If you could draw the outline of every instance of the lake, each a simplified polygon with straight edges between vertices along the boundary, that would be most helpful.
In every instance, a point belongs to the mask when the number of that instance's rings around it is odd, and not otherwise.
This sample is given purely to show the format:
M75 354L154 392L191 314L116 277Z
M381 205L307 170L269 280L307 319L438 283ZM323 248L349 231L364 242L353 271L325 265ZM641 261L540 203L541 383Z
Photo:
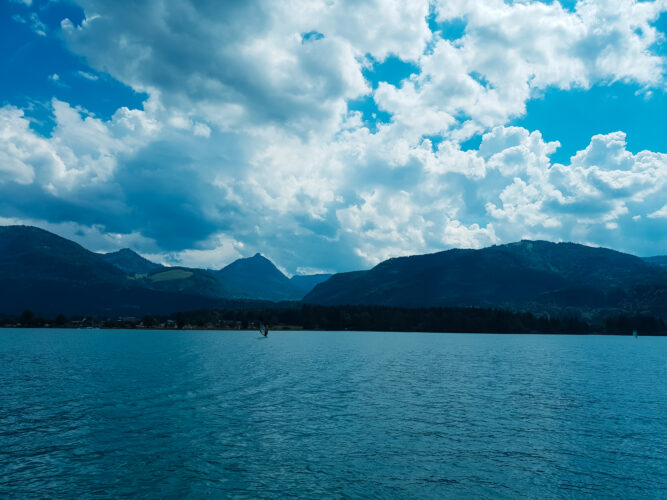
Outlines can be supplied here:
M271 332L266 340L254 332L0 329L0 497L119 497L138 495L149 498L274 497L288 493L296 497L487 498L667 498L667 338L629 337L339 332Z

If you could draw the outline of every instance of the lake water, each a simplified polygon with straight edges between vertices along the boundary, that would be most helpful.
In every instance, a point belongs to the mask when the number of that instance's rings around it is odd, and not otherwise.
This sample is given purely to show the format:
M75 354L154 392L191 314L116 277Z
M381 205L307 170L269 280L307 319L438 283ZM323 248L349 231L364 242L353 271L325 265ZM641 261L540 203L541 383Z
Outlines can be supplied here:
M195 498L208 496L275 497L283 494L311 498L327 497L572 498L667 498L667 338L580 336L485 335L329 332L271 332L266 340L254 332L179 331L11 330L0 330L0 497L104 497Z

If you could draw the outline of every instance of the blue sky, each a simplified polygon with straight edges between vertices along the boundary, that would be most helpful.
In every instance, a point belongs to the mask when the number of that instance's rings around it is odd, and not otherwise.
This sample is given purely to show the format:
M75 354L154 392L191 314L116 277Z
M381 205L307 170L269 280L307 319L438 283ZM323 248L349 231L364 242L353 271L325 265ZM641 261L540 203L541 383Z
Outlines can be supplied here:
M363 269L389 257L460 247L473 248L531 238L601 245L640 255L667 254L667 83L667 1L612 0L575 2L431 1L310 2L307 9L297 2L250 1L243 4L178 0L171 2L8 0L0 4L0 223L32 223L73 239L98 252L129 246L163 263L216 268L260 251L289 273Z

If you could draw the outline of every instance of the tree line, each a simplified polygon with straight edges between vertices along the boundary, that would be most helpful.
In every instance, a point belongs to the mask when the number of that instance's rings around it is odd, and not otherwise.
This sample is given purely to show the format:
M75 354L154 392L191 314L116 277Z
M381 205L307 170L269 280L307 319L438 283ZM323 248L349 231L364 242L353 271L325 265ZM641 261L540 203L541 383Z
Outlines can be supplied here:
M254 329L261 323L268 325L270 329L386 331L412 331L466 333L533 333L556 334L603 334L630 335L634 329L641 335L667 335L667 326L662 318L642 315L617 315L608 317L598 323L592 323L576 317L541 316L530 313L487 308L469 308L457 307L416 309L378 306L326 306L305 305L299 306L240 309L204 310L173 313L169 316L117 317L110 318L88 317L66 317L61 314L54 318L44 318L26 310L19 316L0 316L0 326L10 327L111 328L222 329Z

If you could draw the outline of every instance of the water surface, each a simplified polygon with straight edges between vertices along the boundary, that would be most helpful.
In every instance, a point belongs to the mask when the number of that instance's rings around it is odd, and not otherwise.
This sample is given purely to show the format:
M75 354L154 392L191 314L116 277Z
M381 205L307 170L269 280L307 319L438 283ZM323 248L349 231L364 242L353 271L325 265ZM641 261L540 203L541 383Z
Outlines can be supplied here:
M172 331L11 330L0 330L0 497L101 497L195 498L209 496L270 497L288 493L298 497L344 496L484 498L667 498L667 338L620 337L327 332L271 332L266 340L254 332Z

